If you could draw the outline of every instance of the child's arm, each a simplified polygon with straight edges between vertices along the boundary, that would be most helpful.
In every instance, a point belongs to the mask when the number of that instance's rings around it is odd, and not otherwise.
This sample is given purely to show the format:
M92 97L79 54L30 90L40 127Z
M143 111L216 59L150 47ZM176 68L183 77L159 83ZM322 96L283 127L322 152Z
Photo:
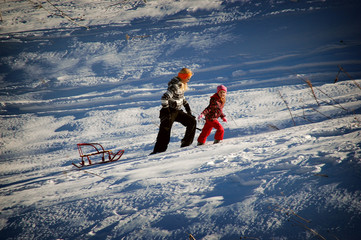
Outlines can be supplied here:
M218 109L217 101L212 98L211 97L209 105L205 108L201 114L201 115L206 116L209 118L214 118L214 117L217 112L219 108Z

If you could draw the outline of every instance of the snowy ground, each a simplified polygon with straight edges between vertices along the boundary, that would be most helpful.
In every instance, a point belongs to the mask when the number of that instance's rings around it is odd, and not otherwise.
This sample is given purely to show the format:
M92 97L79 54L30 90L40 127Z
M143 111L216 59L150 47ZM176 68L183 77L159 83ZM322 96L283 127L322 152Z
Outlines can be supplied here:
M0 132L0 235L2 239L189 239L189 233L197 239L360 239L361 209L361 66L360 2L355 1L281 1L275 2L202 0L198 1L77 1L76 2L34 1L5 1L0 4L2 20L0 24ZM206 107L218 84L228 86L227 102L224 111L228 118L225 128L225 141L218 145L212 145L214 133L209 137L207 146L179 148L184 132L183 126L175 123L167 152L150 156L158 132L160 100L168 81L183 67L190 67L195 73L186 96L196 116ZM75 144L83 142L97 142L114 151L124 149L126 154L117 162L78 169L70 164L81 161ZM54 5L73 18L82 17L82 21L64 19ZM338 65L343 66L352 79L344 72L340 72L338 82L333 83L339 70Z

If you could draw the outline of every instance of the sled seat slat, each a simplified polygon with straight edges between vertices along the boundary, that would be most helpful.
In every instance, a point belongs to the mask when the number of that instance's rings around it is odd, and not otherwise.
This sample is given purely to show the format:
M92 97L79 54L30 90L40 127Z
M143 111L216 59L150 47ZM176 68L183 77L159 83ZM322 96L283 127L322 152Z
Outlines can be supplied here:
M80 155L80 157L84 157L97 155L103 153L110 153L113 151L109 150L105 150L100 152L95 152L89 153L82 155Z

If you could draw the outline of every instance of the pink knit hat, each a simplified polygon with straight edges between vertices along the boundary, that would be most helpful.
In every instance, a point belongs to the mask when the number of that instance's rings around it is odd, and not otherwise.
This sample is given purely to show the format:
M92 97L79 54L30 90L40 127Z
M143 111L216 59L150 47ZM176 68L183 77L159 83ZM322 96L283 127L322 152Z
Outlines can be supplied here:
M227 92L227 88L223 85L219 85L217 88L217 93L222 90L226 92Z

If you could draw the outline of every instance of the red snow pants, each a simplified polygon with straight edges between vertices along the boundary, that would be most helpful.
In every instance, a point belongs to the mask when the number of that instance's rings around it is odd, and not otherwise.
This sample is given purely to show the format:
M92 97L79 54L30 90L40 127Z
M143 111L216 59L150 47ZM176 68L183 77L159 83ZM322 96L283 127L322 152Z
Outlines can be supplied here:
M207 138L210 134L213 128L217 129L216 130L215 136L215 140L223 140L224 134L224 129L222 125L220 124L218 120L214 120L212 121L206 120L206 122L203 128L201 133L198 138L198 142L203 144L205 143Z

